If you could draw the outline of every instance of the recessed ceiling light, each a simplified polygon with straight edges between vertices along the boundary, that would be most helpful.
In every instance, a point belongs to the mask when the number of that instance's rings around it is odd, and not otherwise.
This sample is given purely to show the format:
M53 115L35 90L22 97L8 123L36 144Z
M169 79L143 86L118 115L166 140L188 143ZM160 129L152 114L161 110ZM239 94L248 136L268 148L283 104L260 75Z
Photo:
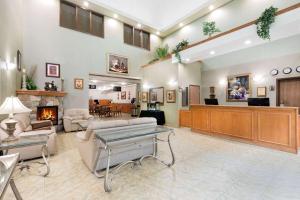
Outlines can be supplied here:
M158 35L160 35L160 32L158 31L155 33Z
M89 2L88 1L84 1L83 5L86 7L90 6L89 5Z
M250 40L246 40L244 43L247 45L251 44L253 42Z
M182 23L180 23L179 26L181 27L185 24Z
M210 5L209 8L210 12L211 11L214 9L214 5Z
M137 25L137 28L141 28L142 26L139 22Z
M191 60L188 58L185 60L188 62Z
M117 19L118 18L118 14L114 14L113 17Z
M215 51L210 51L210 54L213 55L215 54Z
M121 85L126 85L126 83L124 82L122 82Z

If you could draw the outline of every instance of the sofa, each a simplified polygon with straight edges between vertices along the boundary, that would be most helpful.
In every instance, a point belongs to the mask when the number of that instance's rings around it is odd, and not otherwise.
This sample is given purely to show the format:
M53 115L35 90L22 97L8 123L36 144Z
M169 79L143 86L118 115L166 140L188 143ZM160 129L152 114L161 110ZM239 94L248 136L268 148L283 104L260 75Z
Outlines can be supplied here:
M93 119L93 116L89 114L89 110L87 109L67 109L64 111L63 122L65 132L69 132L81 130L81 128L78 123L81 122L85 122L89 120Z
M139 130L153 130L157 126L157 122L155 118L135 118L137 119L123 120L101 121L91 121L86 131L81 131L76 134L77 138L77 143L80 155L84 163L91 172L99 171L106 168L107 162L107 151L101 149L99 148L104 148L104 144L100 140L96 139L95 133L104 135L109 134L132 132ZM110 166L113 166L129 160L134 160L140 158L145 155L153 154L155 150L153 141L154 142L153 138L147 137L149 138L137 139L131 139L128 142L129 145L125 145L120 148L113 150L110 162ZM100 149L100 158L97 158L97 153L99 149Z
M16 114L15 113L14 118L17 122L16 127L14 134L17 138L18 137L33 135L46 134L50 137L47 144L50 155L51 155L55 154L57 150L56 145L56 138L57 136L55 128L52 124L51 121L31 121L29 112L25 114ZM38 145L34 146L31 146L13 149L10 149L7 154L20 153L20 160L24 160L36 158L41 157L42 155L41 151L42 145ZM0 127L0 139L2 140L9 136L5 133L6 126L5 121L9 119L6 119L1 122ZM46 124L47 126L45 127L41 126L42 124Z

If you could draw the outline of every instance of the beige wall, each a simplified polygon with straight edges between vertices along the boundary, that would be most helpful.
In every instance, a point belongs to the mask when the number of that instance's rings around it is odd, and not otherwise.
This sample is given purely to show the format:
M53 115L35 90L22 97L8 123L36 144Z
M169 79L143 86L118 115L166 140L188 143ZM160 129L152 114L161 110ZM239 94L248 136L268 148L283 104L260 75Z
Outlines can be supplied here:
M33 66L37 66L37 72L35 77L38 87L42 89L45 81L50 81L54 80L57 85L60 86L60 79L45 78L45 62L59 63L61 66L61 74L65 80L64 88L68 94L65 99L64 103L64 107L68 108L83 107L87 107L89 98L88 89L88 83L89 73L106 74L106 69L107 53L112 53L122 55L129 58L129 76L137 77L141 77L141 70L140 66L148 62L151 58L152 53L146 50L128 45L123 43L123 24L110 18L105 17L105 39L70 30L59 26L59 0L48 1L34 0L26 0L26 4L24 4L24 14L23 19L24 35L23 39L24 59L27 68ZM84 78L85 84L83 90L75 90L73 86L73 78ZM151 35L151 44L152 50L160 44L161 40L157 36Z
M218 27L222 32L226 31L243 24L258 18L264 10L272 5L281 9L299 3L299 0L244 0L233 0L233 1L221 7L207 15L203 17L196 20L170 35L164 38L163 44L168 44L172 49L180 40L187 39L191 43L205 39L208 36L204 36L202 30L202 23L205 21L215 21Z

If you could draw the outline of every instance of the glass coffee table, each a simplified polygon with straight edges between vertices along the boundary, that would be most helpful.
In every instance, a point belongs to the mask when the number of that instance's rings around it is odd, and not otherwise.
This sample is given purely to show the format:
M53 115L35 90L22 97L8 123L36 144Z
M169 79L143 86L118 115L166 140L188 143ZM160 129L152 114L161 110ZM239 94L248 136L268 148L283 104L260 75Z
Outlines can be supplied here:
M10 185L15 196L17 200L22 200L22 198L16 186L13 178L12 177L14 170L18 162L19 158L19 154L11 154L13 155L0 156L0 199L3 199L8 185Z
M81 131L86 131L88 127L89 122L87 121L81 121L83 122L79 122L77 123L81 129Z
M104 191L109 192L112 190L109 181L110 180L109 176L115 174L122 167L130 163L139 164L147 157L152 157L168 167L170 167L175 164L175 157L171 145L170 136L174 134L174 130L163 126L158 126L150 130L136 130L132 132L117 132L112 134L102 135L99 133L95 133L96 138L102 142L105 146L99 148L96 156L98 162L100 158L101 151L104 150L108 153L106 169L104 175L102 175L96 171L97 162L95 162L94 173L98 178L104 178ZM114 167L114 171L110 172L110 167L111 153L113 149L117 149L119 146L124 145L124 141L127 141L131 139L142 139L145 138L153 138L153 142L149 143L149 145L154 145L154 150L153 154L144 156L137 160L132 160L126 161ZM160 160L157 156L157 146L158 142L164 142L168 143L168 144L172 159L170 163ZM161 134L168 132L167 139L159 139L157 136Z
M4 142L0 143L0 151L3 151L5 156L6 154L7 156L9 148L10 149L13 149L18 148L25 147L29 146L42 145L41 151L42 153L42 157L44 162L38 162L38 163L46 166L47 170L42 176L47 177L50 172L50 167L48 161L50 156L47 144L49 137L48 135L44 134L39 134L41 135L37 135L23 136L19 137L18 140L16 140L8 142ZM27 165L21 164L20 167L21 170L25 168L29 169L29 165ZM47 158L46 156L47 154Z

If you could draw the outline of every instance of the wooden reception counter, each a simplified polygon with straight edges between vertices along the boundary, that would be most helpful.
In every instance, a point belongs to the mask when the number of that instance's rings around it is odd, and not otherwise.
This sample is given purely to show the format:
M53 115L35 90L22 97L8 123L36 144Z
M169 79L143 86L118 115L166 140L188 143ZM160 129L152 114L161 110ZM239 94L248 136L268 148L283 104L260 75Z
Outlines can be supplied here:
M298 116L298 108L290 107L272 107L224 106L191 105L190 109L191 113L191 127L192 131L215 136L220 136L255 144L280 150L290 152L297 153L297 138Z

